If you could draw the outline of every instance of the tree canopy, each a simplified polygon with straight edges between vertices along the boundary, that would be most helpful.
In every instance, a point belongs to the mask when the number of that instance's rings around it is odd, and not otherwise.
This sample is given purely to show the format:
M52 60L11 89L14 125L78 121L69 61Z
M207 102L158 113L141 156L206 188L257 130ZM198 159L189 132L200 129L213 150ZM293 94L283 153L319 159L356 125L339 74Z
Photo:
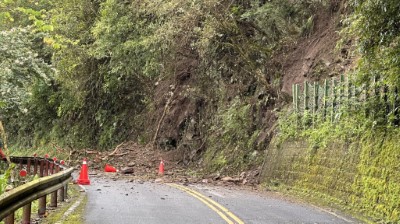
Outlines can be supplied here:
M242 83L251 86L258 85L270 92L278 91L281 78L280 70L267 65L272 58L286 46L307 35L311 31L315 10L321 7L327 7L335 1L305 0L298 1L280 0L267 1L259 0L240 0L228 1L206 0L145 0L137 1L101 0L51 1L39 0L32 1L6 0L0 2L0 62L2 69L0 73L0 111L11 136L27 144L37 144L56 140L67 145L108 147L128 138L137 138L145 132L144 123L149 120L147 116L154 110L154 86L161 81L178 74L184 65L194 66L194 76L199 84L191 94L208 95L214 102L224 100L223 92L235 91L238 96L244 95L242 89L229 89L229 84ZM351 3L352 9L348 16L348 33L357 40L361 60L358 67L360 80L368 79L369 75L379 73L389 85L399 85L400 53L399 40L400 24L398 0L385 1L375 0L360 1L342 1Z

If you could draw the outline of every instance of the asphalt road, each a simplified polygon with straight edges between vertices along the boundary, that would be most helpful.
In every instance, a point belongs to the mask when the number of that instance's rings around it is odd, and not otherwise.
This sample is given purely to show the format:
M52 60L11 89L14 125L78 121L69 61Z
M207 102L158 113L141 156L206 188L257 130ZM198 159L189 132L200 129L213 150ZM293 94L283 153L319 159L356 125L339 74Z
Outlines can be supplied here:
M88 203L86 208L85 223L90 224L109 224L113 223L124 224L140 223L149 224L180 224L211 223L215 224L232 223L245 224L292 223L330 223L334 224L345 223L357 223L353 220L341 217L309 205L291 202L271 193L266 195L250 191L203 185L189 185L141 182L122 180L115 180L96 178L91 178L91 186L85 186L88 196Z

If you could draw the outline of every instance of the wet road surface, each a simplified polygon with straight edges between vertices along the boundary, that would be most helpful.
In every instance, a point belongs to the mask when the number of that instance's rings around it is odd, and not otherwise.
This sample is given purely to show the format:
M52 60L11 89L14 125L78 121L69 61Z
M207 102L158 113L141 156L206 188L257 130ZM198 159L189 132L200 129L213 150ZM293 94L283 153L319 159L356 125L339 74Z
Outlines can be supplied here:
M274 195L267 195L245 190L205 185L189 185L161 183L140 182L125 180L117 180L93 178L91 185L85 186L88 198L84 223L91 224L125 223L162 224L214 223L212 224L235 223L259 224L278 223L330 223L334 224L345 223L357 223L356 221L333 214L309 205L291 202Z

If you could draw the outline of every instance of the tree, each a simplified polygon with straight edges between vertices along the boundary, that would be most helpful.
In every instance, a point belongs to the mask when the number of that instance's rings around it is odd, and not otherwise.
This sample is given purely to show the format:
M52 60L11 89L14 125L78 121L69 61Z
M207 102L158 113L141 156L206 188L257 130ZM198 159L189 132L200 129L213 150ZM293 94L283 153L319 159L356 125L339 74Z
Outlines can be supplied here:
M30 91L34 82L38 81L42 81L49 84L54 74L53 68L41 58L39 57L33 46L38 39L40 39L41 34L32 34L31 30L28 26L27 28L14 28L10 30L0 32L0 67L2 68L0 71L0 100L3 104L1 111L4 114L15 113L20 112L27 113L26 103L30 101Z
M399 1L395 0L388 0L386 1L376 0L356 1L352 1L355 11L351 18L350 33L358 39L358 43L359 50L362 56L359 67L360 71L359 74L360 79L367 82L370 81L372 75L379 75L387 85L400 87L400 26Z

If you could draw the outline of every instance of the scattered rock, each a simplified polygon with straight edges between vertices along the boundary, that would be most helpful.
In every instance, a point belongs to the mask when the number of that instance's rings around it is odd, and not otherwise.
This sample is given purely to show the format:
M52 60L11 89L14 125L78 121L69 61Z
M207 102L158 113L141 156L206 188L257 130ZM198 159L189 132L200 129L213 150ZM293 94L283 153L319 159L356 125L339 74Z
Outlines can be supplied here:
M221 180L224 182L240 182L240 178L234 178L227 176L228 177L223 177Z
M233 178L228 176L227 177L223 177L221 180L224 182L232 182L233 180Z
M134 173L134 171L133 167L125 167L121 169L121 173L124 174L130 174Z
M162 183L165 181L161 178L157 178L157 180L156 178L154 182L157 183Z
M210 176L212 180L216 181L217 180L221 179L220 173L215 173L217 174L214 174Z

